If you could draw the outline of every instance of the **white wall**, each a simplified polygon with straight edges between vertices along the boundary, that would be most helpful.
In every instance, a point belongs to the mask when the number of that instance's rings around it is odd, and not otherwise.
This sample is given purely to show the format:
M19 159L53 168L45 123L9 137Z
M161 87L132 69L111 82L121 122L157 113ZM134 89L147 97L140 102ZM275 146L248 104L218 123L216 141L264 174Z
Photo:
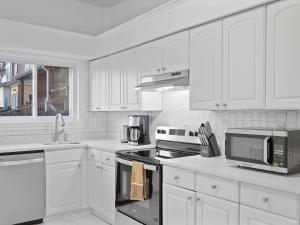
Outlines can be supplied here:
M225 138L224 134L226 128L231 127L252 127L289 128L295 128L300 129L300 111L218 111L189 111L189 91L177 91L175 92L166 92L163 97L164 99L163 112L157 113L148 113L151 118L151 130L150 132L153 137L155 126L160 125L178 126L197 127L203 122L210 121L213 131L216 135L218 143L222 148L222 154L224 155ZM107 131L112 136L118 138L121 125L126 124L127 117L130 113L118 112L107 114Z

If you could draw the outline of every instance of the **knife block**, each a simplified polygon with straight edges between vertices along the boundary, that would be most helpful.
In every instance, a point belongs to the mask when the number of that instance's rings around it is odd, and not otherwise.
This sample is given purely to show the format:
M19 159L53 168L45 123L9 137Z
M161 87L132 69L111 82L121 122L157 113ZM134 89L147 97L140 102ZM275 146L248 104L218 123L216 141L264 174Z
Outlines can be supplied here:
M219 147L217 143L216 137L213 133L208 139L209 144L208 146L202 145L200 147L201 152L201 156L205 157L209 157L220 156L220 151Z

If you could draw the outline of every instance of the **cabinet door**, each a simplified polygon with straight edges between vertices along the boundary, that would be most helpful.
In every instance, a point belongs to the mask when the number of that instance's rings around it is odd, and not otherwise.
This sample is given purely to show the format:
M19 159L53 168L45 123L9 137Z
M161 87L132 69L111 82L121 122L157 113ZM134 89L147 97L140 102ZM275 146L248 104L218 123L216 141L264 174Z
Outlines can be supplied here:
M224 47L223 56L223 99L224 103L222 107L230 109L261 109L265 107L265 8L264 7L247 12L225 19L223 25L223 49Z
M219 109L221 104L222 86L222 22L217 22L211 24L202 26L191 30L190 35L190 98L190 109L195 110L210 109L214 110Z
M136 49L132 49L127 51L124 53L125 58L124 69L124 75L123 79L124 83L124 104L125 110L133 111L139 109L139 103L140 101L139 96L139 92L135 90L135 88L139 83L139 69L138 50Z
M189 31L185 31L180 33L169 36L165 38L163 38L162 53L162 71L163 73L174 72L187 69L189 68Z
M141 76L154 75L162 72L162 40L160 39L156 41L154 41L143 45L139 48L141 59L140 57L140 62Z
M110 110L115 111L119 111L124 109L123 102L123 53L120 53L109 57L110 65L110 83L109 88L110 86Z
M195 225L195 193L192 191L177 187L165 184L163 184L163 225Z
M300 109L300 90L299 86L300 80L300 32L300 4L299 0L286 0L288 1L283 1L269 5L267 9L267 109Z
M88 164L88 173L87 171L88 179L88 200L89 208L90 206L93 210L100 211L101 207L101 193L102 189L101 182L101 167L98 163L92 162L90 161Z
M240 208L240 225L299 225L298 221L287 218L263 211L241 205Z
M115 211L115 171L114 167L106 166L102 164L101 186L101 212L106 220L109 222L113 222L114 221Z
M105 59L101 59L101 60L92 61L90 64L90 77L89 75L90 83L90 110L93 111L106 111L109 109L108 98L109 91L108 90L108 82L109 76L108 72L108 67L107 63Z
M82 177L81 162L68 162L70 163L65 163L49 165L46 166L46 207L47 215L78 209L80 209L82 204Z
M197 193L196 204L196 225L239 225L239 204L209 196L203 194Z

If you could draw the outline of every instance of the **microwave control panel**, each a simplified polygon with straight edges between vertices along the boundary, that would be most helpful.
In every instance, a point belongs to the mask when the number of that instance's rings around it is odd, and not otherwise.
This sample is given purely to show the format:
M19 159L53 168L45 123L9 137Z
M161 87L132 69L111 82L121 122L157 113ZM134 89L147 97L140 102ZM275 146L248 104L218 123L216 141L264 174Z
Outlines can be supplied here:
M282 137L274 137L272 141L273 143L273 155L272 166L277 167L285 167L286 165L286 148L287 144L286 142L286 138Z

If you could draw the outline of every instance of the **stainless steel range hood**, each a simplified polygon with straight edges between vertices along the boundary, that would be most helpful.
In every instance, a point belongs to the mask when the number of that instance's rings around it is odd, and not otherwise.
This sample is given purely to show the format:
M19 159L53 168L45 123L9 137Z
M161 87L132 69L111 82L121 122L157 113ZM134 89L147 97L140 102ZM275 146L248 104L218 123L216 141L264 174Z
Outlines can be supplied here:
M141 84L134 88L138 91L158 91L179 90L184 90L189 88L189 70L182 70L184 71L180 71L171 73L160 74L148 76L145 76L141 78Z

